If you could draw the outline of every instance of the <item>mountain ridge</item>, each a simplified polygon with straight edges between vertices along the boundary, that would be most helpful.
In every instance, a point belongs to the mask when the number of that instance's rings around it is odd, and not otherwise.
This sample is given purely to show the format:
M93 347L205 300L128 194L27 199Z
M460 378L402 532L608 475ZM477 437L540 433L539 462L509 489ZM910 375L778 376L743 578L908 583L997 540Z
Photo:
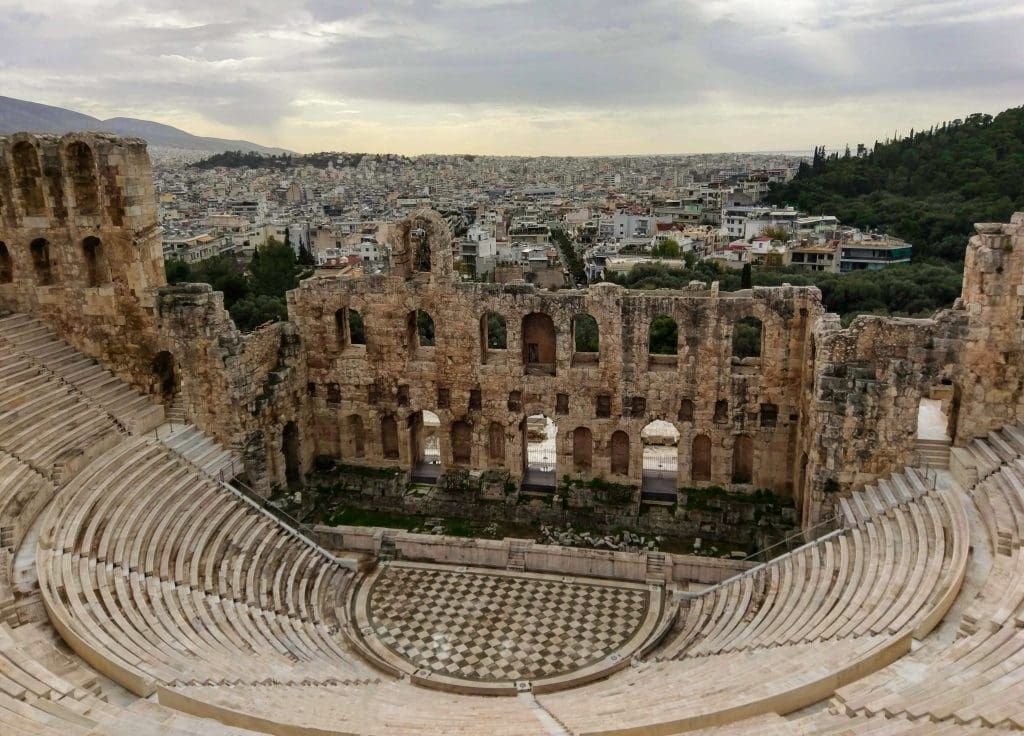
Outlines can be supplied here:
M238 150L269 154L290 153L287 149L264 146L248 141L194 135L176 127L154 121L119 116L104 120L69 109L0 95L0 136L23 131L58 134L90 131L107 132L119 135L143 138L151 145L214 153Z

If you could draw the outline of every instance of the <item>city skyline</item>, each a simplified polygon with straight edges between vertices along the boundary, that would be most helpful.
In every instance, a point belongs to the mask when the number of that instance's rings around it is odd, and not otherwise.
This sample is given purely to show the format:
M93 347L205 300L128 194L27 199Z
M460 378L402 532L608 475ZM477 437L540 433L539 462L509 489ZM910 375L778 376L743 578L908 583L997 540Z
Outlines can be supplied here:
M0 34L5 50L0 86L6 94L104 117L120 115L162 121L196 134L246 139L303 152L322 150L513 155L609 155L808 150L816 144L855 146L977 112L993 113L1018 104L1024 56L1013 36L1024 7L999 0L931 5L821 2L590 3L572 8L532 2L485 0L443 0L432 3L329 3L311 0L283 13L269 2L226 7L187 1L168 11L151 2L129 4L116 0L75 2L4 0L5 18Z

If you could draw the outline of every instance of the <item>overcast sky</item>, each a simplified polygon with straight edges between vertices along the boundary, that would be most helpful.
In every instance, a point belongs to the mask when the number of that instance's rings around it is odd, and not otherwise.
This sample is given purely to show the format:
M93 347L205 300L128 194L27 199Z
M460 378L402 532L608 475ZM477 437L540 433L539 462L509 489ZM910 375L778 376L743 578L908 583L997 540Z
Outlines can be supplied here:
M620 154L809 149L816 144L870 143L889 134L980 111L993 113L1024 103L1024 1L1010 0L906 2L817 0L594 0L588 3L553 0L244 0L0 0L0 94L71 108L100 117L123 115L167 122L197 134L238 137L302 151L325 150L515 154Z

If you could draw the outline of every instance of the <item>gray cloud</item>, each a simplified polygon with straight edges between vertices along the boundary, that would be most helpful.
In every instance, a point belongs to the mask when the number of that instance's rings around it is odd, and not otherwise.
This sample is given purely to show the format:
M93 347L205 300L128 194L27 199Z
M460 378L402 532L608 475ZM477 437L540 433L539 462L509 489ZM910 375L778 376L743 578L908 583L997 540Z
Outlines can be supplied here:
M710 2L591 0L580 2L468 0L307 0L284 8L267 0L234 3L95 0L76 2L0 0L0 83L9 93L69 106L87 101L110 110L191 115L241 129L269 128L303 112L295 103L303 98L375 101L396 106L484 106L565 113L617 114L663 110L697 110L710 99L737 105L813 105L827 102L927 94L955 97L963 91L1004 90L1024 78L1024 52L1018 29L1024 19L1018 2L991 1L930 3L830 0Z

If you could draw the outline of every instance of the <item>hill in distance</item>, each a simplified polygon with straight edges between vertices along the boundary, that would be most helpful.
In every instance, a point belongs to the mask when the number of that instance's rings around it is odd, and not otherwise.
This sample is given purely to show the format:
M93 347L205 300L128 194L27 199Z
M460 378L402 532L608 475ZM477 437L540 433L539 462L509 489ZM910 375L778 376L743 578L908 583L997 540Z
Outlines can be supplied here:
M286 149L268 147L246 141L197 136L172 126L152 121L123 117L116 117L104 120L71 110L4 96L0 96L0 135L24 131L59 134L71 132L100 131L142 138L151 145L216 153L227 151L241 151L268 154L289 153Z

